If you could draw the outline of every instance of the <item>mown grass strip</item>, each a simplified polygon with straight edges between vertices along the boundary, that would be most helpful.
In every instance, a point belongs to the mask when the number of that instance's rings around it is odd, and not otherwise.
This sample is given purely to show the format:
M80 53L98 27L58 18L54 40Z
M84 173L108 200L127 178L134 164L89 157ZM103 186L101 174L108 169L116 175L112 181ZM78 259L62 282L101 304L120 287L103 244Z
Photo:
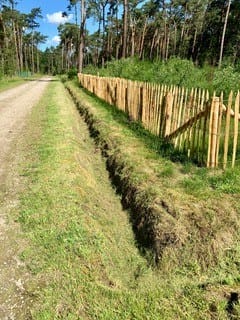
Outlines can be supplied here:
M157 319L159 304L158 299L153 299L154 295L159 293L163 290L155 288L152 293L148 295L149 288L145 287L144 283L153 276L144 258L139 255L126 214L121 209L120 202L109 185L107 174L94 145L90 142L86 128L82 129L71 101L64 91L60 82L52 85L33 115L33 124L38 124L40 119L41 136L38 143L35 143L30 155L31 159L23 173L30 183L28 190L22 198L22 209L20 219L25 232L28 236L31 246L24 252L23 257L28 263L29 268L35 276L35 280L28 286L28 294L37 297L36 302L32 309L32 319L125 319L134 317L140 319L144 313L153 319ZM135 289L139 286L139 280L144 278L142 293Z

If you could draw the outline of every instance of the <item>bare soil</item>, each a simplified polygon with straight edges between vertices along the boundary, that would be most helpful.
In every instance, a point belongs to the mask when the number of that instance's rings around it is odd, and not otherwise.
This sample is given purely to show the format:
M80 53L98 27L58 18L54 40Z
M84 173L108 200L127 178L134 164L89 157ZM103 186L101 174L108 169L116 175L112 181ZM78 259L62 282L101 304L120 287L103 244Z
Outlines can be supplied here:
M29 276L27 271L24 265L19 258L24 246L24 240L22 237L19 224L14 219L12 213L18 206L18 195L22 188L22 182L18 172L18 164L22 157L21 150L21 142L28 138L27 133L24 129L27 117L40 98L43 94L46 87L51 79L49 78L44 78L34 81L30 81L17 87L0 93L0 192L0 320L30 319L31 315L28 312L28 306L32 302L25 292L25 284Z

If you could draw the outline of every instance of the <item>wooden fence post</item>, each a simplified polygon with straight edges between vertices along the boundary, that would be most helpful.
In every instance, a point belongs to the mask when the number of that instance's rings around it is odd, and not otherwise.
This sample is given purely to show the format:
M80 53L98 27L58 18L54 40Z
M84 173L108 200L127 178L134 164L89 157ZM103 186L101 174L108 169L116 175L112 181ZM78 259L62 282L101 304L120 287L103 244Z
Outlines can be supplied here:
M173 99L173 94L170 92L168 92L165 97L165 128L164 137L168 136L170 134L171 126L172 117Z
M220 97L219 104L218 121L218 130L217 134L216 151L216 167L218 167L219 150L221 141L221 135L222 123L223 107L223 92L222 92Z
M139 122L142 121L143 105L144 104L143 99L143 86L139 85L139 100L138 115L138 119L137 119Z
M129 99L128 94L129 89L128 86L128 81L126 81L125 94L125 109L124 110L127 114L129 117L129 110L128 97Z
M216 161L218 156L217 151L218 135L219 131L218 127L219 123L219 116L220 102L220 98L218 97L213 96L211 107L210 117L209 126L209 137L208 154L207 167L212 167L212 168L216 167L217 161Z
M237 146L238 138L239 116L239 90L238 92L235 101L234 119L234 129L233 144L233 148L232 165L232 169L235 165L236 158Z
M233 97L233 92L231 91L229 96L228 99L228 103L226 113L226 118L225 131L224 148L223 164L223 168L225 171L227 164L228 157L229 139L230 127L231 109Z

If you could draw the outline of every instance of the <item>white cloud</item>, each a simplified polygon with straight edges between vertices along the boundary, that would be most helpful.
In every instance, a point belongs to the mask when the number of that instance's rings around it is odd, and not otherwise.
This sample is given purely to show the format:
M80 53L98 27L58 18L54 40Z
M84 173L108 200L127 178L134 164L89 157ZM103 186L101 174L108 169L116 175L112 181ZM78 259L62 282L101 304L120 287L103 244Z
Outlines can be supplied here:
M59 44L61 40L60 38L61 37L57 35L55 36L51 39L51 42L54 44Z
M58 45L59 45L60 41L60 37L57 35L55 35L55 36L47 40L46 45L47 47L54 46L54 47Z
M47 20L49 23L58 24L63 24L73 19L73 14L69 14L67 17L63 17L61 11L57 12L56 12L52 14L47 14L46 17L47 15Z

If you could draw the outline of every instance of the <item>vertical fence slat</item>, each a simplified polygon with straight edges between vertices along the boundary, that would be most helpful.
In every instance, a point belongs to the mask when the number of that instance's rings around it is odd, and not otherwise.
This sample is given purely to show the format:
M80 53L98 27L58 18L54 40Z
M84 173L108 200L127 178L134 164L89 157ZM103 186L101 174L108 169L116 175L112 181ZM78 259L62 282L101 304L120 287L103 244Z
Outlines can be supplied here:
M196 123L191 127L190 132L190 156L193 156L195 153L195 147L196 129ZM193 104L191 109L192 113L192 117L194 117L197 113L198 109L197 111L198 106L197 104L198 98L197 100L199 89L195 88L194 93Z
M213 100L211 111L210 131L209 135L210 139L209 144L209 157L208 166L213 168L214 167L216 166L216 161L217 141L218 128L219 118L219 108L220 106L219 99L220 101L219 97L214 97Z
M226 113L226 119L225 130L224 147L223 165L223 169L226 169L228 157L229 138L230 130L230 125L231 109L233 96L233 92L231 91L229 96L228 99L228 103Z
M165 131L164 135L165 137L170 134L171 126L172 116L173 100L173 96L172 92L168 92L165 98Z
M210 114L209 125L209 131L208 144L208 148L207 163L207 167L210 167L211 161L211 147L212 141L211 143L212 135L212 128L213 116L214 102L215 96L215 92L214 92L211 104Z
M232 167L234 167L236 159L237 144L238 138L238 131L239 113L239 90L238 92L235 101L234 118L234 129L233 146L232 164Z
M219 150L221 138L221 129L222 121L223 105L223 94L222 92L219 101L219 106L218 123L217 136L216 147L215 164L216 167L218 167L219 157Z
M196 147L197 153L197 161L200 162L200 152L201 134L203 129L202 128L203 123L204 119L205 118L201 118L198 122L197 126L196 130L197 129L196 135L197 135ZM203 109L204 102L205 96L205 90L200 90L199 92L198 107L198 111L202 111Z
M155 122L155 133L158 137L159 135L160 118L161 114L161 86L159 85L157 85L157 89L155 90L157 90L156 99L156 105Z
M179 93L179 106L178 115L177 124L177 128L180 127L182 114L183 104L184 88L180 88ZM176 148L179 144L179 142L180 136L177 136L174 143L174 144Z

